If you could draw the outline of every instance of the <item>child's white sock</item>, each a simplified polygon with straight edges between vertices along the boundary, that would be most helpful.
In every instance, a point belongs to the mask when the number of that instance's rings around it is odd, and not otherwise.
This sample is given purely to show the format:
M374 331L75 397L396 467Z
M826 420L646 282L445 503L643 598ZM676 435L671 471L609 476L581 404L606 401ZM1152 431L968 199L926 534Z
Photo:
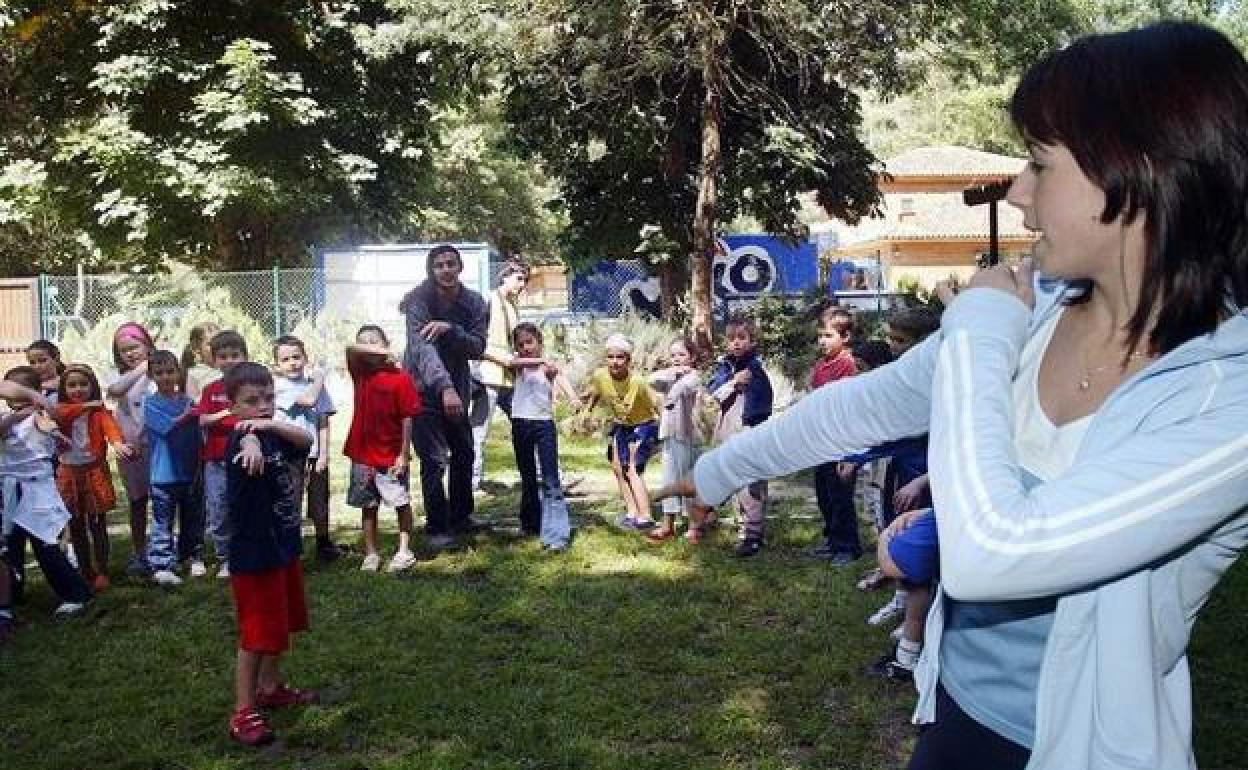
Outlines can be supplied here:
M898 665L909 670L913 670L917 664L922 648L922 644L916 641L912 641L903 637L898 643L895 657Z

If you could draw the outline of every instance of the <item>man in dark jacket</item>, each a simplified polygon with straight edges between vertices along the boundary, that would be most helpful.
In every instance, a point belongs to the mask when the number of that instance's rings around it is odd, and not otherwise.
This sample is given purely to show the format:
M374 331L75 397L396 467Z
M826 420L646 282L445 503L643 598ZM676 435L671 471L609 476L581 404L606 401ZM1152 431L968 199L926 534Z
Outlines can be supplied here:
M447 243L434 247L427 256L427 279L404 297L399 309L406 316L407 342L403 365L422 387L426 410L412 421L412 443L420 461L421 486L427 518L426 531L431 545L440 549L454 543L454 537L469 531L474 507L471 484L474 451L471 427L465 408L471 393L470 361L480 359L485 348L488 323L488 307L480 294L464 286L460 280L463 264L459 251ZM442 479L449 475L446 490Z

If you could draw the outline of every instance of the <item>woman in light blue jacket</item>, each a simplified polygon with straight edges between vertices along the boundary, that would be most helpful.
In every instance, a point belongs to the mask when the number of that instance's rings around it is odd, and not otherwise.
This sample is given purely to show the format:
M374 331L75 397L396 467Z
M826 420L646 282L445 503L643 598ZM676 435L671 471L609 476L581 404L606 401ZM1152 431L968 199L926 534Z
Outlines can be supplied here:
M1025 74L1011 103L1011 115L1030 148L1031 161L1007 194L1038 236L1031 265L981 271L945 311L941 332L891 365L817 391L788 411L701 458L692 484L700 503L719 504L744 483L784 475L903 437L930 431L930 477L941 542L942 589L929 616L926 647L915 678L921 694L914 721L924 725L910 768L1026 768L1038 770L1193 768L1187 641L1201 606L1248 541L1248 82L1248 65L1232 44L1209 27L1163 24L1128 32L1087 37L1044 59Z

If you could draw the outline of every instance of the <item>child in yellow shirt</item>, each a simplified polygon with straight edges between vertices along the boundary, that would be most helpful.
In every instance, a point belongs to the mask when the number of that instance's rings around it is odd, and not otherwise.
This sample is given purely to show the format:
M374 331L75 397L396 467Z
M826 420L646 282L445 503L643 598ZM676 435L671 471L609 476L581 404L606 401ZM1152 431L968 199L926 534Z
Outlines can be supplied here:
M608 438L607 455L627 510L617 521L621 527L640 531L652 529L655 523L650 511L650 500L643 476L646 464L658 445L658 398L644 377L631 373L632 343L621 334L613 334L606 340L606 365L593 371L584 399L592 407L601 401L608 407L613 422Z

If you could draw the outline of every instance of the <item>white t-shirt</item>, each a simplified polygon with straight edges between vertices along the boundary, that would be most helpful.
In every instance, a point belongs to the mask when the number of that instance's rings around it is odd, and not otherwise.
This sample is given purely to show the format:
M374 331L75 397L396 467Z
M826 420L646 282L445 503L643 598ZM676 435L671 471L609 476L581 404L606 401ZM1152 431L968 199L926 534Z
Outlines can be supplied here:
M539 367L526 367L515 372L515 376L511 415L513 419L548 420L553 419L553 384L545 375L543 368Z
M331 415L337 412L327 390L323 385L315 405L309 407L298 405L296 401L312 382L312 378L305 376L294 379L279 374L274 376L275 392L275 406L283 419L307 431L312 437L312 444L308 453L309 458L318 458L318 423L321 415Z

